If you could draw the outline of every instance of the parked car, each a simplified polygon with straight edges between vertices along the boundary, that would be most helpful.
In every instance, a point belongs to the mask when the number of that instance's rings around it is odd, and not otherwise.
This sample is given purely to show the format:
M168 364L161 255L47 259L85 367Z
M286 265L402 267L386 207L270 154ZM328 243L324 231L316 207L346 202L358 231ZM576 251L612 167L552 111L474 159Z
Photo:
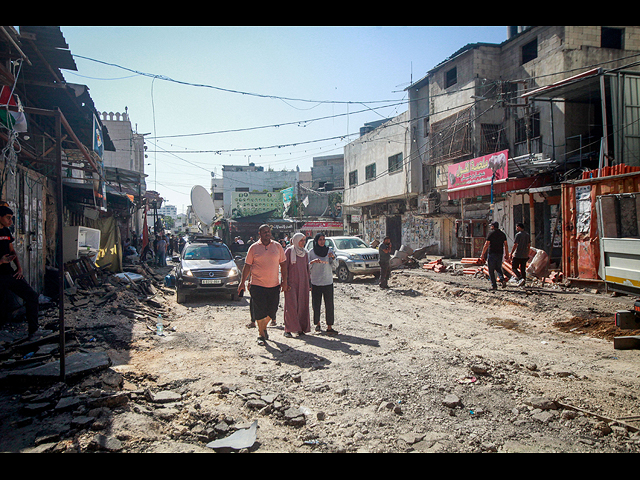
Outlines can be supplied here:
M237 290L241 277L241 273L229 248L219 237L203 236L192 236L182 251L176 270L176 291L178 303L184 303L188 295L204 293L220 293L229 295L232 301L238 299Z
M332 248L337 258L337 265L334 272L340 282L351 282L355 275L372 275L377 276L380 274L379 253L377 249L373 249L360 238L351 236L339 236L335 237L325 237L326 245ZM313 249L313 238L306 243L306 249L309 251Z

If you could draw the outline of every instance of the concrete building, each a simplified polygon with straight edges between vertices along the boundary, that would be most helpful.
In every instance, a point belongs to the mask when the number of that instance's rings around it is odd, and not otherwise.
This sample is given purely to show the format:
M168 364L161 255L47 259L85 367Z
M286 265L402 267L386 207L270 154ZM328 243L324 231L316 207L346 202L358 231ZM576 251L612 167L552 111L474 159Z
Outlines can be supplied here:
M158 216L164 217L166 216L170 217L175 220L176 219L178 214L177 209L177 207L173 205L163 205L162 207L158 208Z
M639 165L640 149L636 138L638 114L628 99L639 93L637 56L640 51L640 26L536 26L532 27L507 27L508 39L501 44L476 43L464 46L408 87L411 130L410 157L419 157L424 165L422 191L418 199L418 215L433 222L434 245L439 245L439 254L451 256L476 256L486 234L488 221L499 220L512 243L515 222L524 221L532 234L534 246L545 250L556 260L561 249L562 233L557 230L561 181L577 177L582 169L597 168L599 164L624 162L629 165ZM490 180L461 186L452 173L472 164L476 167L485 155L492 156L507 151L506 178L497 178L495 171Z
M145 178L145 152L144 137L133 130L126 106L124 113L115 112L101 112L101 122L108 130L115 147L115 151L105 151L103 157L106 177L110 185L107 190L114 195L118 194L133 200L133 202L137 207L127 226L121 225L122 235L127 236L132 231L141 232L143 227L143 200L147 190Z
M282 190L291 187L296 188L299 181L299 171L265 171L264 167L250 166L224 165L223 170L223 205L225 218L237 218L265 212L274 209L281 209L276 214L276 218L282 218ZM255 200L255 202L247 202L246 200Z
M315 190L324 189L327 183L327 190L342 189L344 186L344 154L341 154L318 157L313 157L313 165L311 169L312 184L311 188Z
M405 112L372 129L365 129L359 138L345 146L344 161L345 183L344 204L346 209L350 209L350 224L359 223L359 232L367 242L382 241L385 236L389 235L397 249L402 244L411 244L416 245L423 242L414 238L415 228L407 223L408 217L417 209L418 197L422 190L422 162L420 158L410 154L410 131L409 112ZM360 209L361 215L355 214L352 209ZM359 222L354 222L354 215ZM355 225L349 229L355 230Z

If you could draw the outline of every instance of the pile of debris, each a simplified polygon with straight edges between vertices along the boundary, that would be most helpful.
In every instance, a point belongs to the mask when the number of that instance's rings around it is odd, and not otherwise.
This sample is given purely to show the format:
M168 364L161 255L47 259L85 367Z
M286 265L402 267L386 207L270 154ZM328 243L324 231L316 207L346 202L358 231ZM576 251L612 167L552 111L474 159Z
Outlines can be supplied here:
M562 283L564 279L563 275L561 271L550 271L548 267L548 255L542 250L531 248L531 254L526 269L527 274L538 279L543 283L555 284L556 283ZM475 276L483 275L488 279L489 273L488 267L481 258L462 258L460 263L463 265L463 274ZM502 271L508 279L520 277L515 271L511 262L503 261L502 266Z
M25 383L57 381L60 377L61 357L60 346L65 345L65 376L82 376L100 369L107 368L112 364L106 354L97 347L101 333L107 334L104 325L98 325L101 319L106 319L110 325L117 324L118 314L144 324L148 330L157 333L161 324L162 334L171 330L171 314L164 301L164 294L175 295L174 291L164 286L164 277L153 271L144 263L126 267L123 273L114 274L83 260L77 260L65 265L64 313L65 321L64 343L60 334L60 314L56 299L50 300L40 312L41 335L33 339L22 338L15 340L13 336L6 336L4 341L0 341L0 381ZM113 328L108 333L113 336Z

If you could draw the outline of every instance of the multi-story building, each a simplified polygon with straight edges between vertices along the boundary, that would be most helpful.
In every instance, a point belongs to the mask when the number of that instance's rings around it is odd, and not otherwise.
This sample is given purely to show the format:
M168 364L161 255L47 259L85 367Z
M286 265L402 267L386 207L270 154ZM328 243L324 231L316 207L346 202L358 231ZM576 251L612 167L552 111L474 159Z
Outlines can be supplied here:
M562 233L559 228L560 182L577 177L583 169L596 168L600 165L624 162L629 165L639 165L640 150L636 136L638 115L630 99L639 94L640 26L536 26L507 28L508 38L501 44L472 43L463 47L408 87L411 128L410 158L419 158L424 166L421 193L418 199L418 215L431 224L433 237L427 242L438 246L440 255L475 256L484 241L488 221L498 220L512 242L515 222L523 221L531 231L534 247L546 250L556 262L561 252ZM489 167L502 155L503 169Z

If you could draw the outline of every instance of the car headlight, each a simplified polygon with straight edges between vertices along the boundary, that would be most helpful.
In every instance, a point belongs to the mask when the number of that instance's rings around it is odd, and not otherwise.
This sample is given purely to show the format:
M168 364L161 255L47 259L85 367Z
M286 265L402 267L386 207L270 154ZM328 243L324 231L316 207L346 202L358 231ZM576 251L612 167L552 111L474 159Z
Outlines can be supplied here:
M237 267L233 267L229 272L228 277L232 277L237 276L239 275L239 271Z
M184 269L183 271L183 275L186 276L193 277L193 273L188 269Z

